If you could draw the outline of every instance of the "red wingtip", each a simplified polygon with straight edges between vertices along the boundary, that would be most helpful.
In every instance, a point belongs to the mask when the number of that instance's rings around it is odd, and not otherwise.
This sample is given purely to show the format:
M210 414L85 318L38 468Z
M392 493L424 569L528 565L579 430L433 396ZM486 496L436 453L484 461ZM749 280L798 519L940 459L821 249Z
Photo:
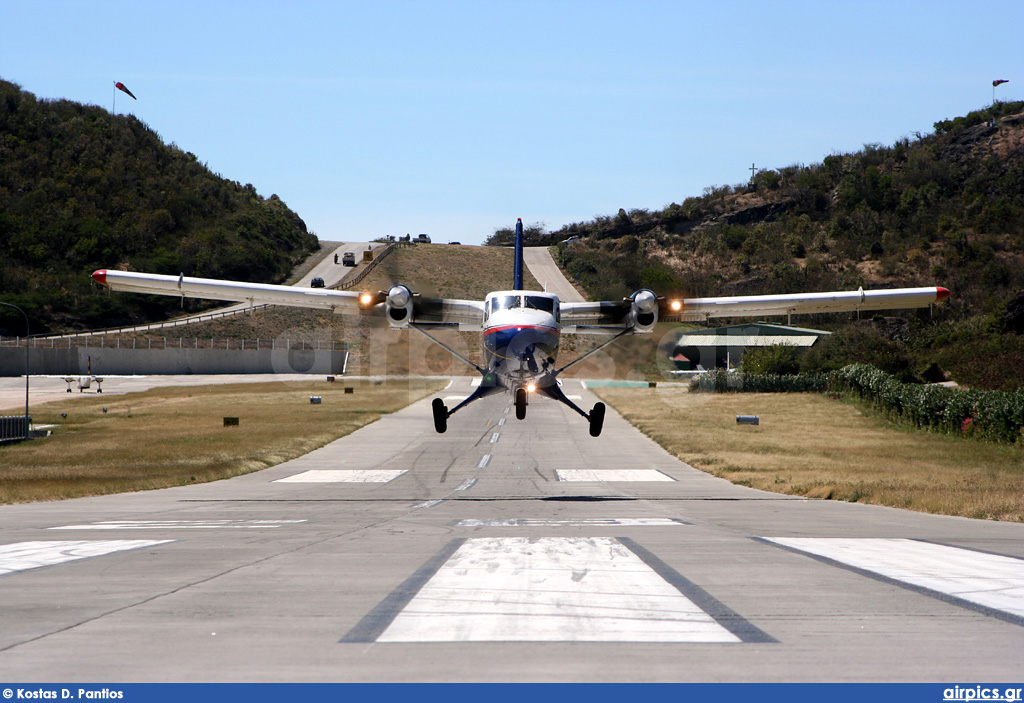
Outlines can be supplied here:
M951 295L951 292L947 289L943 287L936 287L936 300L940 301L945 299Z
M107 274L107 270L103 269L95 271L92 275L92 278L98 283L104 286L107 286L106 278Z

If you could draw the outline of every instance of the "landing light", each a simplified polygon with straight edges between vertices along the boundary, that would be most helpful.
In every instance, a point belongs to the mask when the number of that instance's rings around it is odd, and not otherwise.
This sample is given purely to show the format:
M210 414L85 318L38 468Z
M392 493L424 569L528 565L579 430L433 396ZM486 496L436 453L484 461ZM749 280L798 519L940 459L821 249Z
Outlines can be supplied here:
M368 293L362 293L359 299L360 304L364 306L368 306L372 303L373 299L372 295Z
M673 300L670 304L670 309L674 312L678 312L682 309L683 305L682 306L682 301L678 300Z
M527 387L527 391L530 393L534 393L536 390L536 386L533 384L529 384Z

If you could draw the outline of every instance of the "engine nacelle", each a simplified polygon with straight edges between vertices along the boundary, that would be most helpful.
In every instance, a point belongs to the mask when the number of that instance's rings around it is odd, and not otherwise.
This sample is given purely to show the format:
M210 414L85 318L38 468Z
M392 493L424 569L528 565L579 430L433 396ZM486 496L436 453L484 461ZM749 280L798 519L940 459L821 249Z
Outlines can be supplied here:
M388 290L385 300L386 317L389 324L394 328L406 328L413 319L413 293L407 286L399 284L393 286Z
M652 331L658 320L658 299L654 291L643 289L633 294L631 298L630 323L634 328L634 333L647 333Z

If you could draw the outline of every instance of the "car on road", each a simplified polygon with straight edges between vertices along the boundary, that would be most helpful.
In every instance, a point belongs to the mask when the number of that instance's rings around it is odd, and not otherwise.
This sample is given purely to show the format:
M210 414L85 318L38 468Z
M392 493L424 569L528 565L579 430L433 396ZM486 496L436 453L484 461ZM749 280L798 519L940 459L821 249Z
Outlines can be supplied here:
M354 252L345 252L342 257L342 262L344 266L352 267L357 266Z
M310 286L313 288L325 288L325 283L323 277L314 277L311 281Z

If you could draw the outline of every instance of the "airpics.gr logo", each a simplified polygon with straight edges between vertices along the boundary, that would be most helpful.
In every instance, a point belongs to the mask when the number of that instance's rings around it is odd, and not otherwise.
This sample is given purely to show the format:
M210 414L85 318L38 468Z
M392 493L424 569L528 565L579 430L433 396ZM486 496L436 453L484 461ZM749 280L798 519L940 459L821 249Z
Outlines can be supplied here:
M943 696L943 701L987 701L1018 702L1022 700L1022 687L1013 688L985 687L980 686L966 687L956 686L944 689Z

